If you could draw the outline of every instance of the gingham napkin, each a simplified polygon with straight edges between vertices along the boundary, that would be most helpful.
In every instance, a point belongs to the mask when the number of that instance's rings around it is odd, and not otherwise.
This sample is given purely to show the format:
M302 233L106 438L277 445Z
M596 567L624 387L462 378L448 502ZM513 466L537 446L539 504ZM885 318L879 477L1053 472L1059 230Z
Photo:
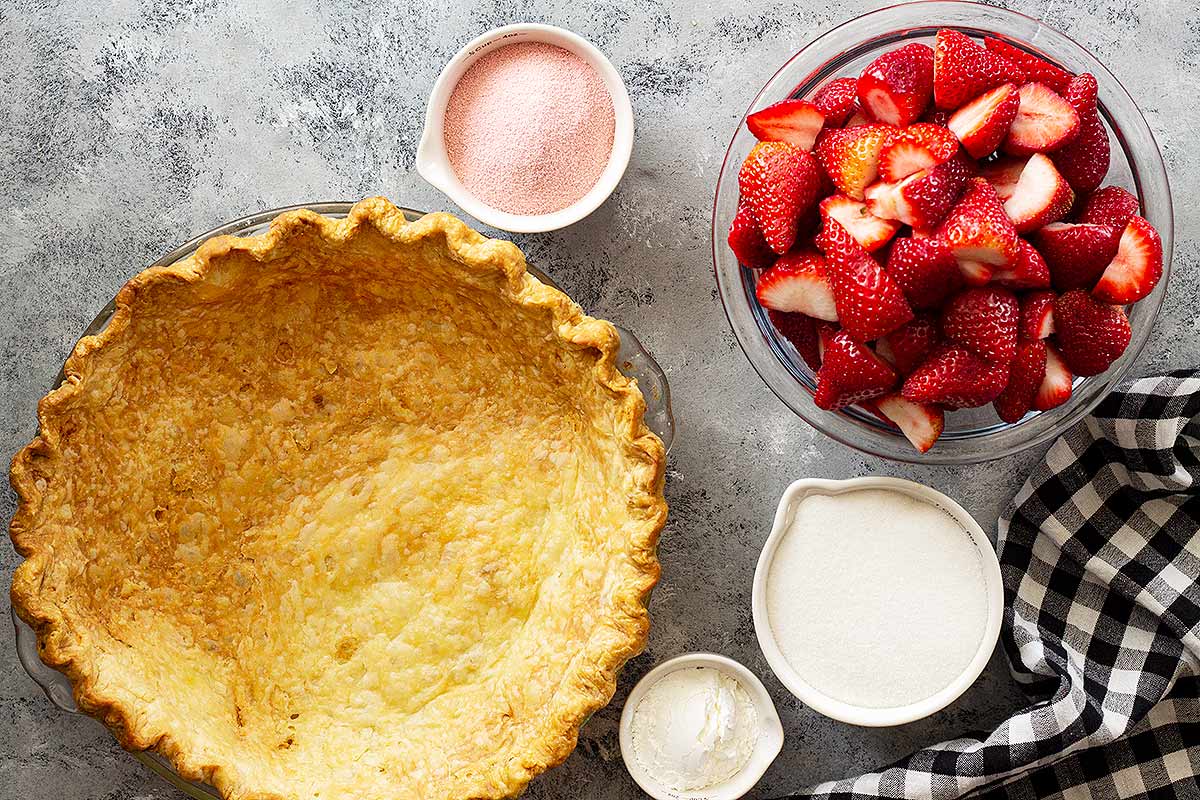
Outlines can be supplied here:
M1093 413L1057 440L1001 517L997 544L1004 576L1006 608L1002 638L1013 673L1031 703L993 731L969 735L922 750L880 772L824 784L792 796L828 800L987 798L991 800L1198 800L1200 794L1200 552L1200 374L1200 369L1137 380L1110 394Z

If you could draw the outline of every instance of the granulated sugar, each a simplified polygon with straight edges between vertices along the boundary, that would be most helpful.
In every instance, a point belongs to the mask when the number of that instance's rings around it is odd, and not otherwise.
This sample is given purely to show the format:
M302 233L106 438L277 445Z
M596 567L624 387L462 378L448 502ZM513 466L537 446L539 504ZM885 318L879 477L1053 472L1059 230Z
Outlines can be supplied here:
M773 559L766 586L768 618L775 640L786 660L810 685L832 698L864 708L893 708L926 699L951 684L973 660L986 629L989 611L982 557L969 535L950 515L935 506L896 491L866 489L835 495L811 495L801 501Z
M466 71L451 94L444 119L444 141L451 166L467 191L488 205L513 214L544 214L564 209L583 197L594 185L609 161L614 139L615 119L612 98L598 72L580 57L560 47L540 42L524 42L503 46L479 58Z

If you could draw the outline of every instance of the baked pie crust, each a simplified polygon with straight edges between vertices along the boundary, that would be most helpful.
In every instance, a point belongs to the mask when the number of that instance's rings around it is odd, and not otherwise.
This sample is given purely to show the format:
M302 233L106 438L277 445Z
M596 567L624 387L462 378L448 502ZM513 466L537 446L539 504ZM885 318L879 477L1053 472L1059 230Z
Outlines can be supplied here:
M37 633L42 659L69 675L79 707L103 720L127 749L156 749L186 778L212 783L226 798L497 798L517 794L537 774L567 758L585 718L612 698L617 668L643 648L649 626L645 602L660 573L654 549L665 520L663 445L643 424L644 398L614 365L619 339L611 323L587 317L567 296L530 276L515 245L486 238L445 213L410 222L385 199L358 202L344 221L302 210L282 214L263 236L213 238L185 261L139 273L118 293L114 318L100 334L82 339L65 365L66 381L39 404L40 434L12 461L11 478L20 500L10 533L25 561L13 576L12 605Z

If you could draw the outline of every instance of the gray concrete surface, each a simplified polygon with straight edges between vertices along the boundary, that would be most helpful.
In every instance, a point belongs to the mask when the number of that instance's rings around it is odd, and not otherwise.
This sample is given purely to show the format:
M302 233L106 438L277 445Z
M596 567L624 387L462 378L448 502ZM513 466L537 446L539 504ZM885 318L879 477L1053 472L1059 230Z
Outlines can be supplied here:
M621 701L633 682L655 663L686 650L713 650L740 659L762 676L778 703L788 736L784 751L754 793L762 797L880 765L928 742L995 723L1020 702L1000 655L962 700L926 721L890 730L858 729L824 719L795 701L770 674L754 639L748 606L753 566L780 490L797 476L904 475L956 496L989 529L1038 453L974 468L915 468L880 462L823 439L785 408L756 377L731 336L714 289L708 243L713 186L731 130L757 89L792 52L822 31L883 2L759 0L735 4L689 0L503 0L493 3L267 2L131 0L52 3L6 0L0 6L0 197L4 210L4 241L0 253L0 451L6 459L35 433L35 405L81 329L129 275L182 240L236 215L292 203L380 194L416 208L456 210L411 170L427 92L444 61L465 41L493 25L533 19L570 27L598 44L622 71L633 98L638 130L630 169L616 194L589 219L563 232L514 238L586 308L636 330L670 375L680 426L666 487L673 512L661 549L665 578L654 599L650 650L628 666L613 704L590 720L570 761L533 783L530 798L627 798L641 795L621 765L616 734ZM1069 33L1105 60L1138 100L1162 147L1175 189L1178 234L1170 293L1139 373L1196 364L1200 355L1195 283L1200 207L1190 195L1200 181L1197 147L1200 28L1189 0L1092 0L1047 4L1022 0L1012 5ZM100 726L56 712L16 663L11 637L0 632L0 799L176 798L180 795L121 751ZM10 546L0 545L0 578L5 582L18 560ZM0 519L10 517L15 499L7 487L0 491Z

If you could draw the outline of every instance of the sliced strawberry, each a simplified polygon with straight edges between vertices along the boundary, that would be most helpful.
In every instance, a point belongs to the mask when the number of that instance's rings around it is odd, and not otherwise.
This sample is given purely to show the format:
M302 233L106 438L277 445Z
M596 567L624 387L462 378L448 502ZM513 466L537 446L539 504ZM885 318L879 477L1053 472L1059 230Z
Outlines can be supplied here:
M748 129L761 141L783 141L805 150L811 150L818 134L824 125L824 114L813 104L804 100L786 99L758 111L748 116L746 121Z
M1046 360L1043 380L1035 396L1033 404L1034 409L1040 411L1048 411L1066 402L1071 396L1073 387L1074 377L1064 361L1060 353L1053 345L1047 344L1046 349Z
M1050 158L1040 153L1035 153L1027 161L1012 195L1004 204L1004 209L1019 233L1028 233L1066 217L1074 202L1075 195L1069 184L1059 173Z
M937 108L951 110L956 109L987 91L1005 83L1022 84L1027 80L1023 69L1004 58L990 52L964 34L950 29L938 30L935 45L934 81L934 97Z
M885 245L895 234L901 226L899 222L882 219L870 213L865 203L857 201L843 195L833 195L823 200L819 206L821 215L836 220L869 252L877 250Z
M731 224L727 240L730 248L741 265L751 269L760 269L768 267L774 262L776 255L767 244L760 231L747 202L744 198L740 202Z
M822 358L822 364L817 376L817 390L813 399L817 406L826 410L834 410L885 394L896 385L898 377L892 368L872 352L868 346L858 343L845 331L840 331L827 340Z
M898 183L876 183L867 190L866 196L868 207L873 214L888 219L898 220L915 228L925 231L936 228L959 200L970 174L970 168L965 159L954 158L932 168L912 175Z
M986 179L976 177L970 181L962 197L939 229L938 236L946 241L959 263L977 262L993 266L1007 266L1014 262L1018 249L1018 235L995 191Z
M1031 291L1021 298L1021 317L1018 333L1020 339L1046 339L1054 333L1054 318L1053 313L1054 305L1057 295L1052 291Z
M969 287L982 287L990 283L995 272L994 266L983 262L971 260L962 260L958 262L963 282Z
M922 118L922 121L936 125L944 128L948 126L948 121L952 115L951 111L933 108L930 108Z
M933 50L924 44L914 42L882 54L865 69L858 80L858 95L861 106L877 121L897 126L906 126L917 120L928 106L933 90Z
M1027 80L1041 82L1060 94L1064 92L1072 78L1072 74L1018 47L993 37L985 37L984 42L986 49L1021 67L1026 72Z
M928 452L944 430L944 410L935 404L919 403L909 400L899 393L890 393L874 401L875 407L881 416L898 428L920 453Z
M813 319L803 314L783 312L768 309L768 317L780 335L791 343L801 357L814 373L820 368L821 360L817 325Z
M1064 96L1080 117L1080 131L1074 139L1054 153L1052 157L1060 171L1077 192L1084 193L1092 191L1100 185L1107 173L1110 162L1110 145L1108 135L1098 112L1098 85L1093 75L1084 73L1075 77L1069 85Z
M1065 364L1075 375L1090 376L1102 373L1126 350L1131 338L1130 324L1122 308L1103 304L1081 289L1075 289L1060 295L1055 304L1056 340Z
M879 166L879 175L886 182L897 182L908 176L953 158L959 150L959 142L946 128L928 123L919 122L905 128L894 136L881 152Z
M826 256L833 263L854 263L862 256L870 256L862 246L850 233L847 229L835 220L826 216L822 216L820 229L814 239L814 243Z
M877 124L873 119L860 108L856 106L852 114L843 126L844 129L848 129Z
M1139 209L1139 200L1124 188L1117 186L1108 186L1095 190L1083 200L1076 221L1083 223L1107 225L1124 230L1131 218Z
M948 121L947 125L970 155L976 158L983 158L994 152L1006 136L1019 108L1019 98L1017 86L1011 83L1007 83L988 91L955 112Z
M839 127L843 125L856 108L857 96L857 79L849 77L835 79L824 85L813 97L811 102L824 116L826 124L832 128Z
M894 240L886 265L887 271L901 288L906 298L914 309L928 309L941 307L948 297L956 293L962 288L963 280L956 261L949 249L943 242L933 238L922 239L905 237Z
M1008 362L988 362L960 345L945 344L936 348L929 358L904 381L902 392L904 397L915 402L940 404L952 408L969 408L983 406L995 400L1008 381Z
M1056 150L1074 139L1080 131L1080 118L1073 106L1064 98L1042 83L1027 83L1019 88L1019 109L1002 144L1003 151L1012 155L1021 156Z
M1002 287L1014 290L1043 289L1051 287L1051 279L1048 266L1038 251L1028 242L1022 239L1018 243L1018 254L1013 265L995 270L990 277L990 282Z
M821 181L819 165L809 152L785 142L759 142L751 151L739 171L739 186L742 197L746 198L765 240L774 252L781 254L791 249L797 237L797 226L802 216L815 204Z
M855 339L862 342L873 341L913 319L913 313L899 287L877 262L854 241L836 220L827 219L818 243L830 248L825 251L830 261L829 280L832 287L839 320L846 331ZM845 238L850 238L855 247L846 245Z
M826 277L827 263L823 256L813 250L803 249L780 257L773 266L760 276L756 285L756 297L764 307L778 311L801 313L814 318L830 321L838 321L832 290Z
M968 288L950 300L943 311L942 320L942 331L948 339L972 351L987 360L996 361L1006 361L1011 359L1015 350L1020 313L1019 304L1014 294L1004 288Z
M905 375L909 374L922 363L941 339L941 331L935 316L928 313L918 315L911 321L879 339L876 344L876 353L895 367L900 374Z
M1008 382L1004 389L994 402L994 407L999 417L1005 422L1014 423L1023 418L1033 407L1035 399L1046 375L1047 345L1040 339L1022 341L1017 348L1011 363Z
M1006 202L1011 198L1015 190L1028 159L1004 156L991 163L981 166L979 174L991 183L1001 201Z
M1093 296L1103 302L1117 304L1133 303L1149 295L1162 277L1163 267L1163 250L1160 236L1151 224L1143 218L1135 215L1130 219L1121 236L1116 256L1106 268L1092 291Z
M821 139L817 148L817 156L833 184L843 193L855 199L863 199L865 188L876 179L881 150L894 134L895 129L890 126L878 124L867 124L859 127L828 131Z
M1067 223L1053 223L1032 234L1031 239L1047 263L1055 290L1062 291L1078 288L1092 289L1117 253L1122 231L1111 226Z

